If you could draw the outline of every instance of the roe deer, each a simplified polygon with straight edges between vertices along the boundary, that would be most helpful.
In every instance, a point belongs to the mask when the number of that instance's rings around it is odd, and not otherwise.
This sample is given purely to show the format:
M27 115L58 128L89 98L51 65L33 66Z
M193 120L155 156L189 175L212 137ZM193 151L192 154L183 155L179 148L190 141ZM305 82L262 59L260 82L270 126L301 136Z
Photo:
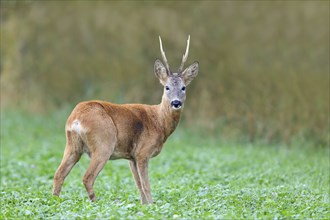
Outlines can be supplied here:
M127 159L141 197L141 204L152 203L152 199L148 176L148 161L159 154L166 140L175 129L179 121L181 113L186 97L186 86L197 76L199 68L198 62L195 62L183 71L184 64L188 58L190 37L189 35L186 50L183 56L181 65L176 73L171 72L162 46L161 38L159 36L161 54L164 62L162 62L157 58L154 65L154 73L164 87L164 90L161 103L157 105L129 104L115 104L103 101L88 101L79 103L73 110L66 123L66 145L62 161L55 174L54 178L53 195L59 196L64 180L72 168L79 160L83 153L87 153L91 159L89 167L83 177L83 183L91 201L95 201L96 198L93 187L96 178L108 160L121 159Z

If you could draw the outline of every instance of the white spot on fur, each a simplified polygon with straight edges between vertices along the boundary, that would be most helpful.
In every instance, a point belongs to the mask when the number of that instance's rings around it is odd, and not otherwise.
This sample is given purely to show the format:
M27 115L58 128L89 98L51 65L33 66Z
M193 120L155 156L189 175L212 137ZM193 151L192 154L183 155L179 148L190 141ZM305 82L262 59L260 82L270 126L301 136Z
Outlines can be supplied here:
M71 125L71 130L73 131L77 131L75 132L80 133L82 131L82 127L80 121L76 119L76 121L75 119Z

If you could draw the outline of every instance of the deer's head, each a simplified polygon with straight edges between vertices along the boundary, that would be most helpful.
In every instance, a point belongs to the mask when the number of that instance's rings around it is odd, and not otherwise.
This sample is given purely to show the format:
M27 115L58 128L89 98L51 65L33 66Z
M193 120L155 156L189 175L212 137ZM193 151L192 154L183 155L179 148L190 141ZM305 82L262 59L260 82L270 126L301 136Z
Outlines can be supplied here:
M155 61L154 68L154 72L156 76L160 81L160 82L164 87L164 92L163 97L168 104L170 105L172 109L177 110L181 109L185 101L186 97L186 86L198 75L199 66L198 62L195 62L185 69L184 69L184 64L188 57L189 50L190 36L189 36L187 41L187 45L185 53L182 58L182 62L177 72L172 72L169 67L165 54L163 50L161 38L159 36L161 55L162 53L163 62L158 59Z

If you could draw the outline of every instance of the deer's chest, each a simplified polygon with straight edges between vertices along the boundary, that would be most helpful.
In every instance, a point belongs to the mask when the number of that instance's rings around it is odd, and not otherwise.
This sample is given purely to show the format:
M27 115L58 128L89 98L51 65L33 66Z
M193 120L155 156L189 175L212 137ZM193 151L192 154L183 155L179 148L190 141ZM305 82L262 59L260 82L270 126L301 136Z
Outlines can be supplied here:
M161 151L163 147L163 145L157 147L155 147L151 153L151 157L150 155L151 158L157 156Z

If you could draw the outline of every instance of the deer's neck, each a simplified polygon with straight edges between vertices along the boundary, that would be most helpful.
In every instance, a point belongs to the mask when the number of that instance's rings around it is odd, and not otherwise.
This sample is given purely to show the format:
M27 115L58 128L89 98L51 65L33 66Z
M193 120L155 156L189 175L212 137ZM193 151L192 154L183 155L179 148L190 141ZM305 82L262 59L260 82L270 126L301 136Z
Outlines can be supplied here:
M181 109L177 110L172 109L172 108L169 103L163 95L162 100L162 102L160 103L158 107L159 107L160 122L162 125L164 129L165 137L166 140L170 135L176 128L180 120L181 113L183 106Z

